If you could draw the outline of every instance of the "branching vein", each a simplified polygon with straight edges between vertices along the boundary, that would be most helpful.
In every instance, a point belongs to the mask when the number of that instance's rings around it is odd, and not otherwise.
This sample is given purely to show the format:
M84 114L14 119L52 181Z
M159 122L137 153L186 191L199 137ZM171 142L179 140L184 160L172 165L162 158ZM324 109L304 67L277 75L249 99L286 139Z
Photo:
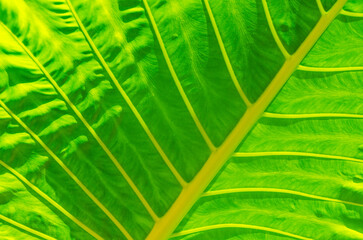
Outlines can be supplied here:
M317 5L319 10L321 14L321 15L325 15L326 13L326 12L322 4L321 0L316 0Z

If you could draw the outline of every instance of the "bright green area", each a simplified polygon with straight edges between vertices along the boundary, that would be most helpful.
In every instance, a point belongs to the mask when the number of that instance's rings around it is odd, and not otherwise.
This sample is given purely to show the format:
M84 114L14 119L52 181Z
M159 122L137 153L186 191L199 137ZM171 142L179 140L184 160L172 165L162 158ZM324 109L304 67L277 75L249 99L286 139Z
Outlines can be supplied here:
M292 55L321 17L317 1L267 1L267 10L263 5L264 1L244 0L211 0L207 1L197 0L15 0L0 0L0 152L0 239L145 239L158 218L165 214L188 182L196 175L213 151L221 145L243 115L249 103L255 103L286 60L268 24L273 24L284 48ZM279 114L342 113L355 115L296 119L261 118L249 135L238 148L237 152L307 152L336 156L328 159L321 156L275 156L231 157L206 192L238 188L252 191L201 197L175 232L180 232L206 227L196 232L175 239L286 239L298 236L317 239L363 239L362 218L363 177L362 158L362 65L362 19L358 16L338 16L304 60L303 66L326 68L345 67L337 72L296 71L266 111ZM357 13L363 12L363 4L358 0L348 2L344 10ZM242 89L249 102L243 102L238 88ZM322 1L324 8L329 9L334 2ZM346 160L339 157L348 157L357 161ZM322 200L311 195L334 200Z

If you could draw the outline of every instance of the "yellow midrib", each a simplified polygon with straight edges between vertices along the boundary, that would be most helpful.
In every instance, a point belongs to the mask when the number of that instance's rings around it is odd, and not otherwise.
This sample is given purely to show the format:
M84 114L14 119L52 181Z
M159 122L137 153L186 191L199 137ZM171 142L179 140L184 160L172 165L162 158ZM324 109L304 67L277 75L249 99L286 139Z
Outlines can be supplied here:
M167 239L190 209L199 198L205 189L224 164L228 159L238 145L244 138L257 121L288 79L299 65L300 63L333 20L345 4L347 0L338 0L336 4L325 14L321 18L307 37L294 54L289 56L279 71L261 96L252 106L248 108L244 115L222 145L212 153L202 168L195 177L183 190L177 199L166 214L156 223L147 238L147 240L160 240Z

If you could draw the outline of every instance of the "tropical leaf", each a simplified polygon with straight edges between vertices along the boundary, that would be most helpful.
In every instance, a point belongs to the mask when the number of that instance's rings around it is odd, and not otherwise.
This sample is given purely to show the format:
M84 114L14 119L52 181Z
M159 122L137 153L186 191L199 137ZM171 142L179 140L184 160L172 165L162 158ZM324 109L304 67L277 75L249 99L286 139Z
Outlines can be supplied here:
M156 239L261 239L363 239L362 218L362 113L363 109L362 74L362 20L363 4L359 1L309 1L195 0L96 0L92 1L70 0L0 0L0 221L0 235L2 239Z

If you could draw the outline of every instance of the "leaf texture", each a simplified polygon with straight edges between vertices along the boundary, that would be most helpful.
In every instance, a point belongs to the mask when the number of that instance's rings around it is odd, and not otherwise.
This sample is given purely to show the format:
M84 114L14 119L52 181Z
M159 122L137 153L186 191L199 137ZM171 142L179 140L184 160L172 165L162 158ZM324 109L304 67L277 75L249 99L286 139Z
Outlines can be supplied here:
M361 173L362 93L361 89L362 5L359 1L278 1L196 0L96 0L92 1L70 0L0 0L0 222L0 239L165 239L175 230L172 239L278 239L287 238L310 239L362 239L361 216Z

